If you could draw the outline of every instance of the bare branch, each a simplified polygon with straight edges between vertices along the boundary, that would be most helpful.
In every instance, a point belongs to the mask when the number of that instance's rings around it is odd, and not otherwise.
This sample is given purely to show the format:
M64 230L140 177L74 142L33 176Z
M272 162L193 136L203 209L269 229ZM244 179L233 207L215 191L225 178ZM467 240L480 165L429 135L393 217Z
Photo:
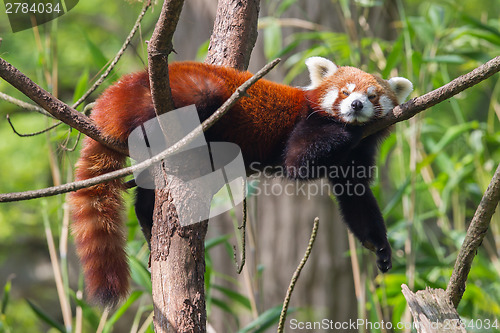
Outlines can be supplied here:
M284 324L285 322L290 300L292 294L296 283L299 277L301 272L307 261L309 257L316 238L318 228L319 224L319 219L317 216L314 221L313 227L308 245L304 255L296 270L293 275L288 289L284 300L277 331L279 333L283 332L284 328Z
M244 194L242 205L242 224L237 228L241 230L241 254L240 265L238 262L236 255L236 245L233 245L233 257L236 267L237 273L241 275L241 273L246 261L246 235L247 213L247 199ZM243 192L241 193L246 193L246 181L244 178L243 183ZM226 186L230 186L227 183Z
M481 245L489 226L493 214L500 199L500 163L486 191L483 196L479 205L470 224L465 238L456 260L453 272L446 291L452 302L456 309L465 291L467 278L474 258L480 245Z
M151 39L148 45L148 57L150 81L150 87L155 111L158 116L174 109L169 81L168 70L168 56L173 50L172 40L182 8L184 0L170 1L172 0L165 0L163 4L162 10Z
M418 333L442 333L447 332L462 333L466 333L465 329L461 324L461 320L458 314L448 298L445 291L441 289L433 289L428 287L424 290L413 293L406 284L402 284L402 292L407 301L411 313Z
M264 67L253 76L242 84L220 108L199 126L179 141L161 153L147 160L132 166L89 179L43 189L31 191L0 194L0 202L8 202L26 200L60 194L78 190L111 180L129 175L136 171L143 170L147 168L178 151L199 135L200 129L204 131L208 129L218 121L239 99L245 95L247 90L257 81L270 71L279 63L280 59L275 59Z
M45 133L55 128L63 123L63 122L60 121L55 124L48 127L40 131L32 133L23 134L18 132L15 128L11 120L9 115L7 114L6 118L14 133L20 137L30 137Z
M408 119L414 116L418 113L431 107L471 87L488 78L494 74L500 71L500 56L498 56L468 73L457 78L445 85L421 96L413 99L405 103L395 107L392 112L385 117L365 127L364 132L364 138L394 124Z
M44 115L49 117L54 118L53 116L42 108L38 106L22 101L1 92L0 93L0 99L2 99L8 102L27 110L32 111L38 112Z
M151 0L147 0L132 29L126 39L124 43L106 70L101 76L93 85L79 100L74 103L72 107L75 108L81 104L88 96L98 88L116 65L130 43L133 37L137 31L144 16L147 11L151 5Z
M207 63L236 68L242 70L247 69L250 59L251 52L255 44L257 37L257 24L259 9L259 0L253 0L243 1L237 0L218 0L217 13L213 31L210 40L207 56L205 62Z
M107 137L103 136L94 122L89 118L67 105L39 86L4 59L0 58L0 76L9 83L51 114L56 118L64 122L70 126L82 132L93 139L114 150L128 155L128 149L126 144L117 142Z
M151 0L148 0L144 6L135 23L132 29L121 48L106 70L87 92L77 101L73 104L71 108L75 108L79 105L93 92L98 88L113 69L125 51L137 31L144 16L151 4ZM50 113L39 107L19 100L0 92L0 98L8 102L12 103L25 109L38 112L46 116L63 120L63 122L71 126L71 124L60 118L55 117ZM14 132L19 136L24 137L32 136L44 133L60 125L61 122L47 128L41 131L29 134L20 134L15 129L9 118L7 119ZM122 151L113 147L109 147L122 152L126 152L127 150ZM6 79L9 83L13 84ZM121 147L126 149L125 146ZM22 91L24 93L29 97L26 93ZM113 143L115 146L117 143Z

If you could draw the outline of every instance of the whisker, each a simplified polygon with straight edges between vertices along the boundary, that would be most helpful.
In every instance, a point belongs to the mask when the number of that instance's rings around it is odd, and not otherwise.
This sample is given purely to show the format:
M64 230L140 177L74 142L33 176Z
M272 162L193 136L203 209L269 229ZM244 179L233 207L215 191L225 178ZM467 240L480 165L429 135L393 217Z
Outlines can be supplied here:
M306 121L308 119L314 114L322 111L323 110L319 109L315 111L314 111L307 116Z

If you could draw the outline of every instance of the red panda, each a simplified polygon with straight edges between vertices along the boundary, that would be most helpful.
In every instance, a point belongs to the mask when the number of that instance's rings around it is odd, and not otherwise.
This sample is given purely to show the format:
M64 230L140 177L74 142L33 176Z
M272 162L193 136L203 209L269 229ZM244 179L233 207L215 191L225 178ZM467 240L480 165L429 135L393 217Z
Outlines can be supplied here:
M336 194L345 223L363 245L376 253L378 267L383 273L391 268L391 248L387 240L385 224L376 201L369 187L371 175L361 177L350 173L340 176L323 173L306 174L297 171L310 166L345 167L353 166L369 168L373 166L378 143L386 133L382 131L362 140L363 125L384 116L407 97L412 90L411 82L403 78L393 78L387 81L352 67L337 67L332 61L315 56L306 61L312 83L308 87L298 88L276 83L263 79L257 82L235 106L205 133L206 141L225 141L237 144L241 149L246 166L256 162L261 166L280 165L284 167L289 178L306 180L319 177L328 177L333 186L355 185L364 188L361 195ZM70 197L73 219L72 229L78 254L83 266L88 298L106 306L111 306L127 295L129 286L129 272L125 250L125 236L122 213L123 207L121 192L125 189L121 179L73 192ZM169 65L170 84L175 108L195 104L202 121L209 117L252 74L224 67L192 62L180 62ZM126 75L101 95L94 106L92 117L104 134L119 142L125 142L133 129L155 116L147 72ZM76 179L82 180L116 170L123 166L126 157L86 137L77 166ZM151 234L154 191L138 188L136 212L148 242Z

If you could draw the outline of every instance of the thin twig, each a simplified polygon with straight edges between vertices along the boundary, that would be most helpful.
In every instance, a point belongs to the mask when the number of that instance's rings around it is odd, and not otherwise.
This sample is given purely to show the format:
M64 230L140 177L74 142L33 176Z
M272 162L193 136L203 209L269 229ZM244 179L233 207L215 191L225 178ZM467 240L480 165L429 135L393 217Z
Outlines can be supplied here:
M55 117L53 116L42 108L38 106L28 103L25 102L8 95L4 93L0 92L0 99L2 99L10 103L18 106L26 110L33 111L40 113L48 117L53 118Z
M78 134L74 144L72 148L67 148L67 144L69 141L70 135L72 130L71 126L68 130L68 134L66 138L67 138L64 144L60 146L61 149L68 152L72 152L75 151L80 141L82 136L82 132L78 132ZM83 112L86 116L90 116L92 110L95 105L95 101L91 103L87 104L84 108Z
M138 29L143 18L148 9L151 5L151 1L148 0L144 6L135 23L132 29L121 48L105 71L98 80L94 83L92 87L86 91L84 95L71 106L76 109L84 100L100 86L112 71L124 53ZM53 116L42 108L22 101L0 92L0 98L6 101L19 106L24 109L38 112L48 117L55 118ZM10 119L7 118L10 125L15 134L21 137L29 137L38 135L50 131L63 123L60 122L45 129L40 131L28 134L21 134L16 131ZM74 146L75 148L71 148L61 147L68 151L72 151L77 147L78 139Z
M287 312L289 305L290 299L296 283L304 266L308 259L316 238L318 228L319 224L319 219L317 216L314 221L313 227L309 242L303 258L295 271L293 275L283 303L283 307L281 313L277 332L282 333L284 329L284 325L286 318Z
M70 126L80 131L109 148L124 154L128 154L128 149L126 143L117 142L111 138L102 134L94 121L67 105L39 86L4 59L0 58L0 76L9 83L58 119L64 122Z
M244 195L242 206L243 204L242 213L242 225L237 227L242 230L241 235L241 253L242 251L240 263L239 265L236 256L236 245L233 246L233 255L234 261L236 265L237 273L239 274L241 273L246 261L246 235L247 213L247 199L245 195L246 193L246 181L244 178L243 183L243 197Z
M67 144L69 140L69 133L68 135L68 139L65 144L61 145L60 148L64 151L68 152L72 152L75 151L81 138L82 133L80 132L78 132L78 134L74 144L73 147L69 148L68 148ZM69 131L70 133L71 131L71 127Z
M151 0L147 0L145 4L135 23L133 27L122 46L106 70L101 76L86 93L75 102L72 107L75 108L78 106L91 94L101 85L110 73L114 68L130 43L133 37L137 31L145 14L151 5Z
M129 175L136 171L140 171L145 169L173 154L183 147L188 144L199 135L200 130L205 131L217 122L240 98L244 96L249 88L278 64L281 59L276 59L269 63L253 76L242 84L221 107L206 120L183 138L173 145L159 154L151 158L133 166L125 168L89 179L43 189L23 192L0 194L0 202L7 202L18 201L50 196L74 191L108 181Z
M471 268L473 260L479 247L482 243L487 231L493 214L500 199L500 163L491 181L481 200L467 231L467 233L456 260L453 272L446 291L456 309L465 291L467 278Z
M55 124L44 129L40 131L32 133L23 134L18 132L11 121L9 113L8 115L7 113L6 118L14 133L20 137L30 137L45 133L53 129L62 124L64 123L60 121Z

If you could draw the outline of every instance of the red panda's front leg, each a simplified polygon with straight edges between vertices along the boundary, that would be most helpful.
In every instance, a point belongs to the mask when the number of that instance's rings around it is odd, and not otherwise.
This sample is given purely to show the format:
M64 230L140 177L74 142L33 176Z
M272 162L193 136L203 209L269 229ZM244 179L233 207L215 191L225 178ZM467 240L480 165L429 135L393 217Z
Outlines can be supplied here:
M364 246L375 253L377 257L377 266L381 272L386 272L392 267L391 258L391 247L387 238L386 229L383 218L375 198L367 182L358 182L346 180L336 181L332 181L334 191L339 191L336 195L344 221L352 232L360 241Z
M338 166L340 170L336 174L332 173L328 177L332 185L332 192L336 197L345 222L354 235L359 239L364 246L374 252L377 256L377 265L381 272L386 272L392 267L391 258L391 248L387 238L387 233L383 217L377 202L370 188L370 183L376 172L375 161L375 155L380 137L384 137L385 133L380 133L365 139L356 147L350 152L344 163Z
M362 131L361 127L346 126L328 119L313 114L304 119L300 120L292 132L286 144L284 156L284 165L287 176L292 179L310 180L326 176L324 167L328 167L341 164L349 154L352 149L359 143L362 137Z
M364 246L376 253L377 257L377 266L382 272L386 272L392 267L391 260L391 248L386 235L386 230L383 218L377 203L369 186L374 168L374 158L379 139L384 133L378 134L361 141L363 128L359 126L351 126L327 120L313 114L310 118L301 119L289 137L285 150L284 163L288 177L294 179L308 180L321 177L328 177L332 185L332 192L337 198L344 220L348 227Z

